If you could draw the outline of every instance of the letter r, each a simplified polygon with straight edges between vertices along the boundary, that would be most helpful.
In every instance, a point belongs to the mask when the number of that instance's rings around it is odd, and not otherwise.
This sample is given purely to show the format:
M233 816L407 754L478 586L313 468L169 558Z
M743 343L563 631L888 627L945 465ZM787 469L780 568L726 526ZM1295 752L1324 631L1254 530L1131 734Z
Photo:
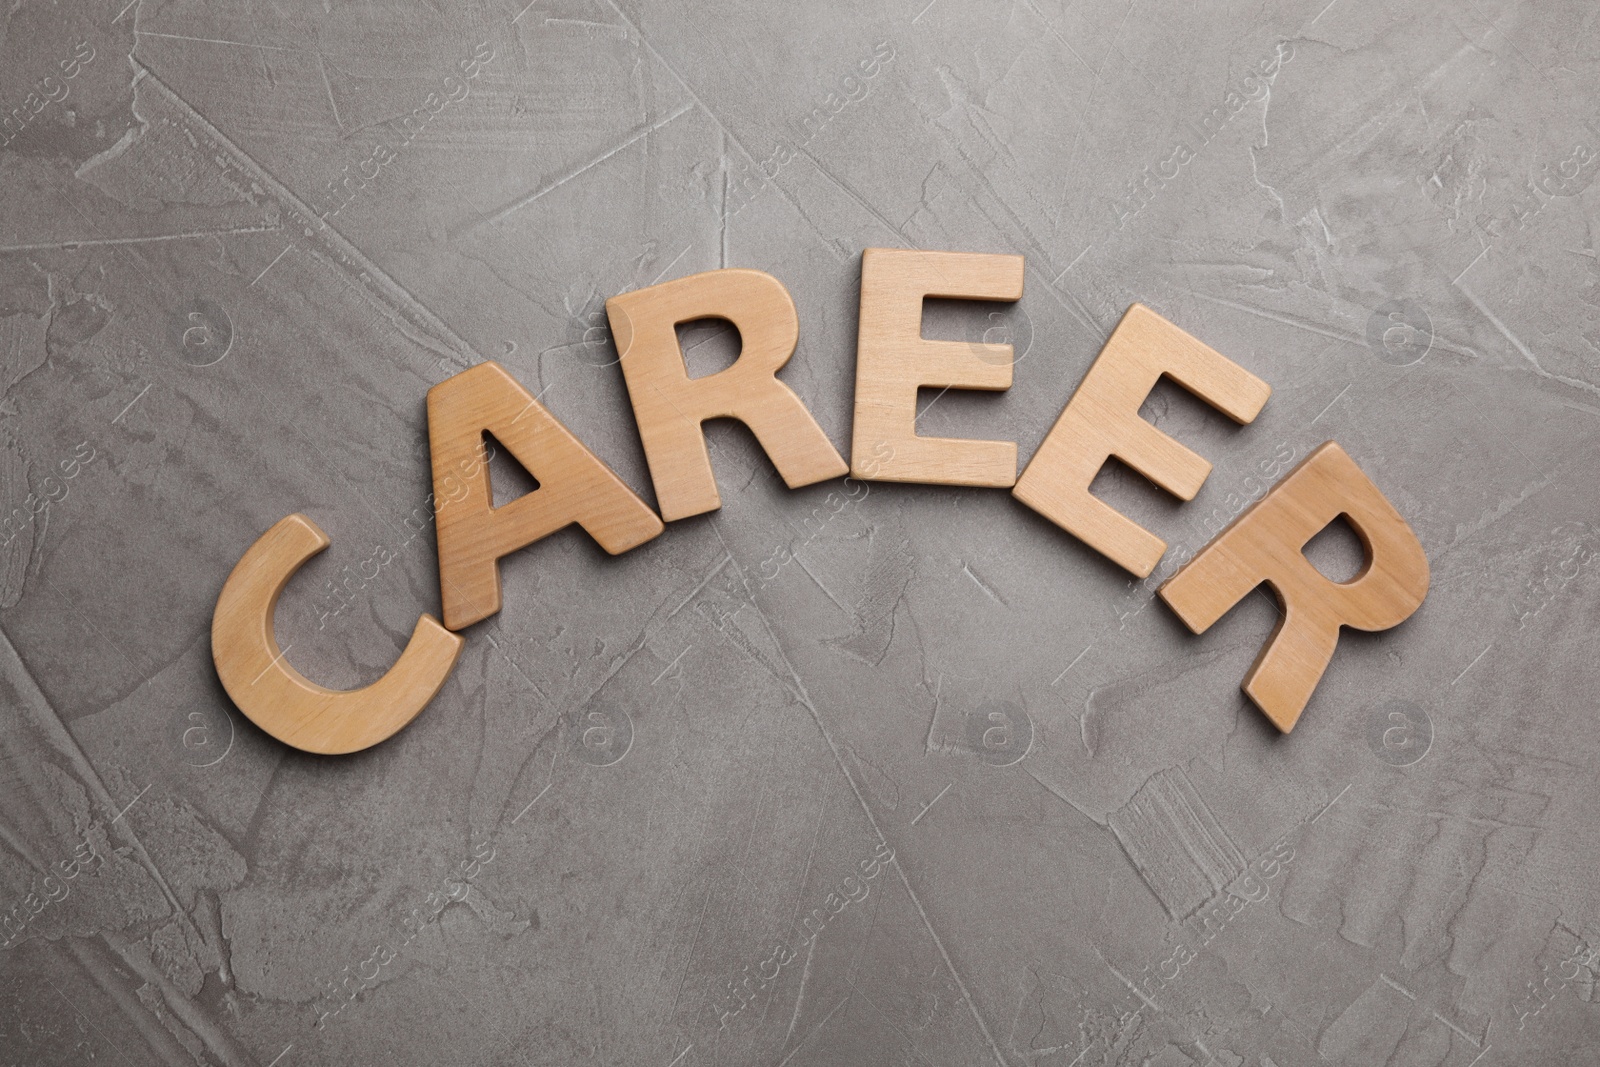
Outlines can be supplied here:
M1262 581L1273 587L1284 613L1242 683L1242 689L1282 732L1292 730L1334 653L1341 625L1374 632L1399 625L1420 607L1429 585L1429 565L1418 539L1398 512L1338 444L1330 441L1319 447L1160 588L1159 594L1195 634L1204 632ZM1365 562L1356 577L1342 584L1326 579L1305 557L1301 549L1320 531L1341 514L1355 530L1365 549Z
M717 510L721 505L702 429L704 420L721 417L738 418L751 430L791 489L847 474L848 468L798 396L775 375L792 357L798 340L798 318L786 288L772 275L749 269L724 269L701 273L607 299L606 308L663 519L670 521ZM734 324L743 343L734 365L699 379L690 379L674 329L678 324L703 318L721 318Z

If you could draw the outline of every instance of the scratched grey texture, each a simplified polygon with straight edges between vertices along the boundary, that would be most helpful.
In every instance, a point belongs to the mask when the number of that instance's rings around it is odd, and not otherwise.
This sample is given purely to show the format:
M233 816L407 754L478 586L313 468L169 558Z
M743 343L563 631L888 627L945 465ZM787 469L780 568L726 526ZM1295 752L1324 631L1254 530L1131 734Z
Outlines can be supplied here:
M0 20L0 754L0 1064L1012 1065L1503 1065L1600 1063L1596 597L1600 584L1600 268L1594 231L1600 146L1600 12L1590 0L1276 0L1179 5L1086 1L644 4L629 0L208 4L184 0L17 0ZM431 707L394 739L352 758L312 758L272 741L228 702L209 660L210 610L233 562L277 518L304 511L333 538L285 592L276 629L296 668L346 688L380 677L438 597L423 397L430 386L479 361L497 359L642 495L655 500L602 309L608 295L723 265L771 271L794 295L802 340L785 377L842 452L850 435L860 250L875 246L1023 253L1027 290L1018 305L929 304L928 336L1013 343L1016 384L1002 395L923 391L922 432L1016 441L1028 458L1128 305L1141 300L1268 381L1275 393L1256 423L1240 430L1179 390L1158 389L1144 413L1216 465L1198 499L1181 505L1114 465L1095 489L1170 542L1162 578L1313 447L1337 439L1412 523L1433 565L1426 605L1394 632L1346 637L1294 735L1279 738L1237 689L1277 610L1257 594L1200 638L1126 575L1000 491L839 482L789 492L743 427L708 427L724 507L614 559L574 527L503 561L505 610L469 630L461 663ZM696 374L734 357L729 332L696 324L681 335ZM1354 537L1333 529L1308 550L1335 577L1356 566ZM509 497L527 476L495 459L496 493Z

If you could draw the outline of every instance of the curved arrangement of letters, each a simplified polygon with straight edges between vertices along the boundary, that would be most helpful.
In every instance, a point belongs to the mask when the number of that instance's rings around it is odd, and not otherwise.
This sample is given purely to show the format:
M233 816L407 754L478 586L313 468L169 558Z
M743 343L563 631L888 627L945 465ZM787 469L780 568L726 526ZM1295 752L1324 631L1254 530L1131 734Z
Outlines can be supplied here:
M863 252L852 461L840 457L798 396L775 376L796 350L799 320L789 294L778 280L758 270L724 268L610 298L606 307L660 509L659 516L497 363L482 363L431 388L427 401L444 624L424 614L403 654L383 679L345 693L315 686L287 664L272 635L277 595L300 566L329 543L322 531L298 513L281 520L245 553L223 587L213 618L212 647L218 674L234 703L262 729L295 748L326 754L356 752L394 735L432 699L453 669L463 643L454 633L501 610L498 559L575 522L611 554L623 553L661 534L664 523L716 510L721 504L701 426L706 419L732 417L747 425L791 489L847 474L865 480L1012 488L1015 497L1138 577L1148 577L1164 554L1166 543L1089 493L1090 483L1112 455L1182 500L1193 500L1212 468L1207 461L1140 418L1137 410L1163 375L1241 424L1252 422L1271 394L1267 384L1140 304L1127 312L1020 478L1013 442L921 437L914 428L918 388L1005 390L1012 384L1011 347L922 339L922 307L925 297L1014 302L1023 294L1024 258L1013 255L871 249ZM1403 518L1339 445L1330 441L1316 449L1160 587L1159 595L1194 633L1202 633L1263 581L1275 591L1284 613L1243 682L1243 691L1285 734L1293 728L1333 655L1342 625L1375 632L1395 626L1421 606L1430 572L1421 545ZM676 324L704 318L723 318L735 324L744 344L736 362L716 374L690 380L675 334ZM1321 575L1302 554L1307 541L1342 515L1365 546L1365 565L1351 581L1337 584ZM495 509L482 452L487 430L537 479L538 489Z

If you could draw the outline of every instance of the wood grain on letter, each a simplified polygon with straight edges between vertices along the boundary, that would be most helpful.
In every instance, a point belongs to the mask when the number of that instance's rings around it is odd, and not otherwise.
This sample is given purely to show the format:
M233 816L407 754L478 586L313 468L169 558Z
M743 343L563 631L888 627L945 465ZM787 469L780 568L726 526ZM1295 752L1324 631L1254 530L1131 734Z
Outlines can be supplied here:
M1285 733L1293 728L1333 655L1342 625L1373 632L1394 627L1417 611L1429 587L1429 564L1417 537L1387 499L1337 443L1327 441L1204 548L1158 591L1193 633L1202 633L1263 581L1272 587L1284 613L1241 684L1246 695ZM1303 547L1332 521L1343 515L1363 543L1365 562L1355 578L1339 584L1323 576L1303 555Z
M1193 500L1211 470L1211 464L1140 417L1139 408L1164 374L1238 423L1251 423L1270 396L1270 386L1144 306L1136 304L1129 309L1016 484L1015 497L1140 578L1150 575L1166 548L1165 542L1091 494L1089 485L1112 455L1182 500Z
M1005 391L1013 382L1011 345L924 340L921 333L925 297L995 301L1017 301L1023 293L1024 259L1019 255L914 251L873 248L862 253L855 410L852 449L852 475L857 479L1006 488L1016 482L1016 447L1015 442L923 437L915 432L919 388Z
M575 522L608 552L617 555L658 536L664 528L660 519L618 477L498 364L486 361L430 388L427 401L444 625L455 631L498 612L502 603L497 559ZM538 482L538 488L498 508L494 507L483 438L485 430L492 434Z
M292 514L279 521L250 547L231 572L217 600L212 627L213 658L219 678L237 707L261 729L291 747L318 754L346 754L373 746L402 729L431 701L452 671L464 642L429 615L422 614L402 655L382 678L363 688L347 691L331 690L309 681L290 666L274 635L275 608L283 588L300 566L331 543L323 531L305 515Z
M721 505L702 428L704 420L721 417L737 418L751 430L790 489L845 475L849 469L797 395L774 375L791 359L798 341L798 318L788 292L774 276L751 269L725 269L701 273L608 299L606 307L663 519L670 521L717 510ZM737 360L723 371L691 380L675 331L678 324L704 318L722 318L736 326L743 345Z

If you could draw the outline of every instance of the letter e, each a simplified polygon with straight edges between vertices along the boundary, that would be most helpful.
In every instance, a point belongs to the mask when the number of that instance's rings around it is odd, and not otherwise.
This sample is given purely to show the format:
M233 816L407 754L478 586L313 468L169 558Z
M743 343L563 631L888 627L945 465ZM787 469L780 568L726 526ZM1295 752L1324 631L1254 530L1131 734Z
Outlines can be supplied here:
M862 253L855 409L852 450L852 477L864 480L1008 488L1016 483L1016 447L1015 442L922 437L915 432L918 390L925 387L1004 392L1012 385L1012 349L1011 345L924 340L921 333L925 297L1016 302L1023 293L1024 259L1019 255L916 251L870 248ZM869 463L865 457L883 442L890 446L890 453L881 463Z
M1140 417L1137 411L1163 374L1241 424L1252 422L1270 395L1270 386L1141 304L1130 308L1015 485L1015 497L1141 579L1150 575L1166 549L1165 542L1092 495L1088 488L1108 458L1113 455L1180 499L1192 500L1210 472L1211 464Z

